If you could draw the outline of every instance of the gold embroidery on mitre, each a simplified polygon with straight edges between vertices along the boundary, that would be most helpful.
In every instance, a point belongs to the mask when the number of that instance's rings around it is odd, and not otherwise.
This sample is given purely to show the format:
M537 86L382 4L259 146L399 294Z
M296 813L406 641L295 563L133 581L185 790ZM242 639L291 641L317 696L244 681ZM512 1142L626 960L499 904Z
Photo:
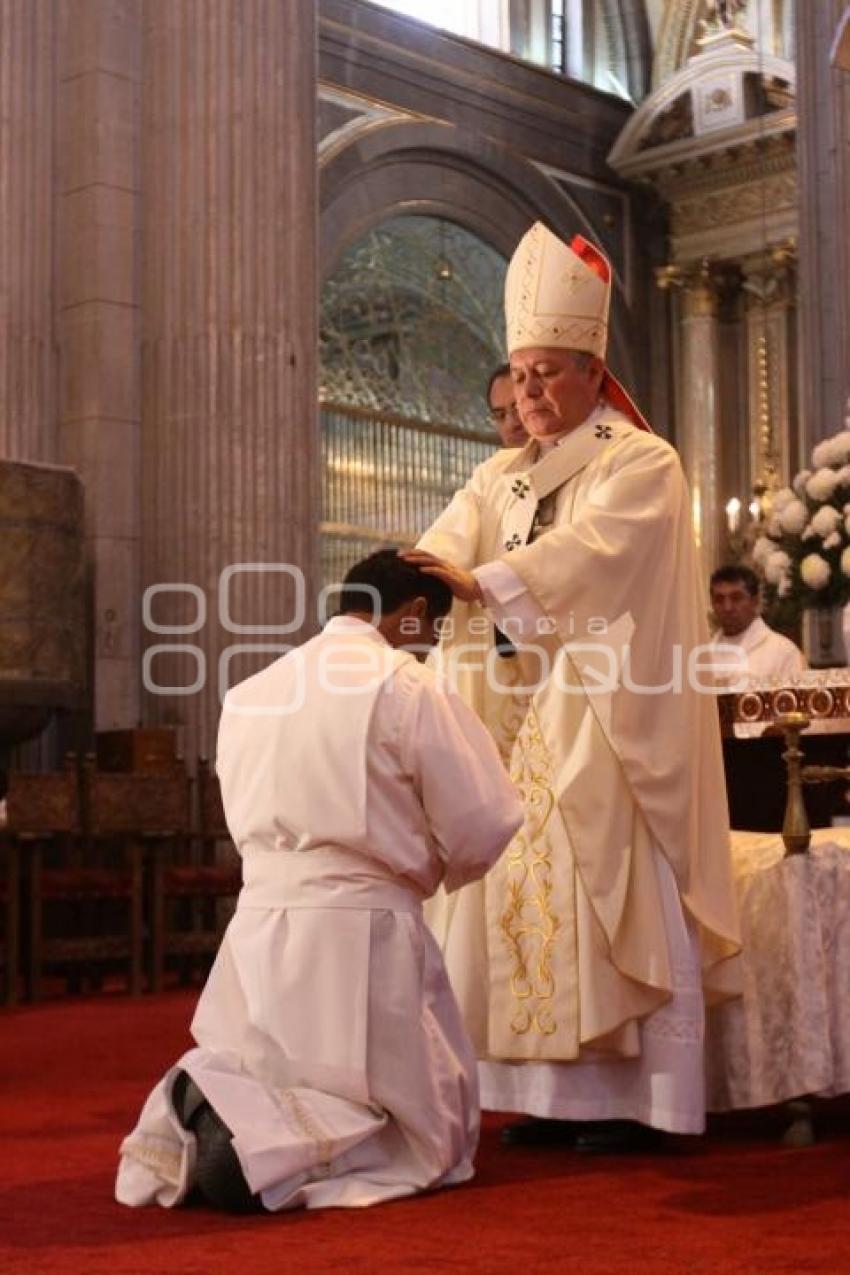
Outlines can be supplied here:
M552 946L562 924L551 907L553 893L551 851L547 827L556 804L555 795L549 783L549 757L535 712L530 707L517 740L511 777L522 798L526 813L525 823L507 851L507 899L499 922L512 964L510 987L514 1004L510 1027L519 1036L533 1031L546 1036L556 1033L557 1027L550 1005L556 989L551 963Z

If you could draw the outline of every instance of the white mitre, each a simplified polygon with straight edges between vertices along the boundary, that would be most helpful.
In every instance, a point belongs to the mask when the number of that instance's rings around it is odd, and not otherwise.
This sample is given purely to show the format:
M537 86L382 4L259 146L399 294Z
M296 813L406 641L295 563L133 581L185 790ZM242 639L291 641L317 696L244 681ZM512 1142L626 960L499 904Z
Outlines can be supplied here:
M538 221L522 238L509 264L505 286L505 304L508 354L535 347L587 351L605 362L612 273L610 263L597 247L579 235L568 246ZM621 383L605 367L600 386L600 394L610 405L630 418L639 429L651 432L651 428Z
M522 238L509 264L505 287L505 303L508 353L535 346L585 350L605 360L607 341L611 270L609 264L598 250L588 245L597 260L597 269L592 268L568 246L538 221Z

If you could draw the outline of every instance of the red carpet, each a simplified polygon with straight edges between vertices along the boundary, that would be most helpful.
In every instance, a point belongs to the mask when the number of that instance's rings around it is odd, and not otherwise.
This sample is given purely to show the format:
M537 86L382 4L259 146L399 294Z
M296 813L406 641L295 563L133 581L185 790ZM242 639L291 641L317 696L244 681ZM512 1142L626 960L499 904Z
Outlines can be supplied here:
M587 1159L567 1150L507 1150L498 1144L499 1121L487 1118L476 1181L468 1187L361 1211L333 1211L235 1220L199 1210L127 1210L114 1203L111 1194L117 1144L132 1124L148 1086L185 1045L193 995L177 994L136 1002L115 998L61 1003L0 1014L0 1148L0 1271L49 1275L279 1275L285 1272L494 1272L578 1272L582 1275L719 1275L850 1273L850 1123L846 1103L822 1108L819 1145L799 1152L778 1146L767 1121L745 1117L725 1121L706 1138L662 1155Z

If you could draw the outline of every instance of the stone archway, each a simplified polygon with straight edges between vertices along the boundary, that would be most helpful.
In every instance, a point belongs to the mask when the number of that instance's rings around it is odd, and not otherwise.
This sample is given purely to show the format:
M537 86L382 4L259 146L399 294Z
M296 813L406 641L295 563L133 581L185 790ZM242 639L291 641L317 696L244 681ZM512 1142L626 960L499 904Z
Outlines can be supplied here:
M320 199L319 256L322 276L326 278L349 246L387 218L399 215L441 216L465 228L508 259L524 231L538 218L567 239L577 232L585 234L613 255L606 241L606 227L595 224L565 188L541 169L493 140L448 124L393 117L377 123L372 117L347 127L343 144L328 151L320 164ZM635 369L624 280L616 276L608 359L627 383L634 384Z

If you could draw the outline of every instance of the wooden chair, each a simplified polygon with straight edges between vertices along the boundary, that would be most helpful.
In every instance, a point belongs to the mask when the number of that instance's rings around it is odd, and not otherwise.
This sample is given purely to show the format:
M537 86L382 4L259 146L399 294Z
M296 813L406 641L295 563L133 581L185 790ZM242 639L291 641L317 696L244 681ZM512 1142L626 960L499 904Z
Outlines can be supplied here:
M83 834L72 857L49 868L34 860L31 893L31 966L34 998L39 995L43 969L48 962L82 965L84 973L95 975L107 961L124 963L129 989L135 996L142 991L144 960L144 896L146 851L184 835L188 827L188 783L183 770L168 776L98 772L94 758L89 756L82 767L81 808ZM73 927L65 921L64 932L45 940L44 917L49 903L74 904Z
M241 887L241 863L231 841L224 816L219 783L204 758L199 760L197 780L196 822L193 834L182 847L183 855L167 860L163 854L156 857L153 870L152 904L152 985L155 991L162 987L168 956L182 959L184 971L190 970L200 958L205 969L219 947L225 923L223 903L237 895Z
M19 897L22 880L26 878L29 888L29 932L27 949L26 976L31 997L38 1000L41 990L41 969L47 953L42 924L44 899L53 897L57 880L51 875L56 869L51 865L76 853L79 847L80 825L79 787L75 759L69 756L63 771L54 773L11 772L6 802L7 820L3 839L12 858L8 886L17 878ZM10 953L9 977L17 984L17 953ZM19 942L18 918L10 918L10 927Z
M0 947L0 958L2 962L3 984L3 1001L10 1007L16 1004L19 996L20 960L20 913L21 909L20 886L20 852L17 838L5 824L0 830L0 863L2 870L0 877L0 913L3 917L2 943Z

